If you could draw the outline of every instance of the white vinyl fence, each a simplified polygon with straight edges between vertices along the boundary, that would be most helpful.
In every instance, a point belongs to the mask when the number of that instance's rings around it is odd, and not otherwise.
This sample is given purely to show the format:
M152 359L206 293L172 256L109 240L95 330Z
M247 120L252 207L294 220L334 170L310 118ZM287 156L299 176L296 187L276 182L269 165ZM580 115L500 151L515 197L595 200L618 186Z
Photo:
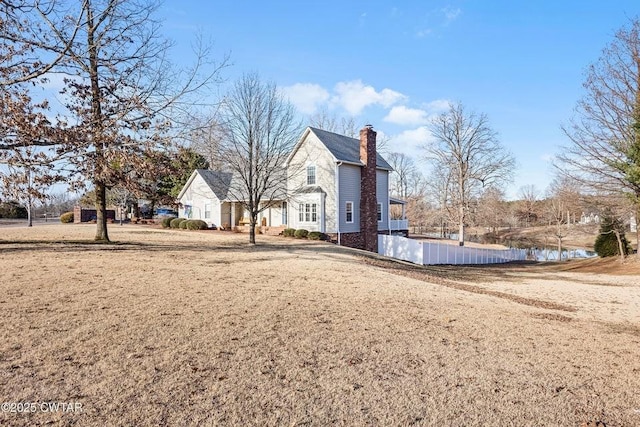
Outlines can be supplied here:
M445 264L485 264L502 263L526 259L526 250L522 249L505 249L507 250L475 248L415 240L399 236L378 235L378 254L399 259L422 265Z

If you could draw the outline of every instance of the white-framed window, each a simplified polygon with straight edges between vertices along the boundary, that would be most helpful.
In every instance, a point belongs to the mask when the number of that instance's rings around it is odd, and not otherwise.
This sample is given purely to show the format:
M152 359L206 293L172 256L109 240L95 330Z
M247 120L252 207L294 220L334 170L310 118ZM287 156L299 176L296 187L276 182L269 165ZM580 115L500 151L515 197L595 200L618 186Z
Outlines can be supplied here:
M379 222L383 220L382 207L382 203L377 203L377 221Z
M313 223L317 222L317 203L299 203L299 222L304 224L304 222L308 223L312 222Z
M211 218L211 210L212 206L210 203L206 203L204 207L204 218L207 219Z
M346 222L349 223L353 223L353 202L349 201L347 201L345 206L346 216Z
M307 185L316 185L316 166L314 165L308 165L307 168Z
M282 202L282 224L284 225L288 223L287 212L287 202Z

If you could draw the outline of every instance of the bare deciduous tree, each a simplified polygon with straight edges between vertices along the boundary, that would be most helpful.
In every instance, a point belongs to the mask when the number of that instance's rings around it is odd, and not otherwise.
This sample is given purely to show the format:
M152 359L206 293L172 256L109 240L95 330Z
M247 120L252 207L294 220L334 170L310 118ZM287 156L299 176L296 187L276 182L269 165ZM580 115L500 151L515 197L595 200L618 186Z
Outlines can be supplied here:
M154 152L166 149L171 122L168 117L185 112L184 101L217 80L217 76L227 59L218 64L207 62L208 49L204 47L196 53L195 66L183 72L174 71L166 56L171 44L160 35L160 23L153 17L159 3L143 0L85 0L77 3L64 2L64 8L53 8L46 14L32 8L33 19L38 19L40 35L47 41L46 45L33 44L29 47L47 55L60 55L48 72L62 76L65 86L61 93L65 110L62 114L73 124L66 132L65 138L56 140L58 153L64 153L66 162L71 165L77 177L76 184L81 186L89 179L95 188L97 217L96 240L108 241L106 210L106 190L111 187L133 185L130 178L148 177L155 163L146 161ZM71 30L58 24L66 21L68 16L77 17L78 26Z
M586 93L578 103L576 109L576 117L563 129L570 141L559 157L558 170L563 174L571 177L592 188L602 195L613 194L623 194L630 199L634 208L636 218L640 218L640 21L637 18L616 33L614 39L603 51L599 60L588 68L586 80L583 85ZM640 244L640 227L635 242Z
M552 182L547 190L547 196L545 201L546 209L546 215L551 231L557 243L558 261L562 260L563 239L567 236L569 229L565 214L568 208L565 196L569 189L563 184L567 183L557 179Z
M510 153L499 143L496 132L490 127L486 115L466 111L462 104L449 104L449 110L433 119L429 125L429 129L435 141L423 145L425 159L430 162L435 170L444 171L449 178L450 198L457 212L457 220L459 232L459 244L464 246L464 235L469 209L469 202L480 194L483 188L502 183L510 178L514 165L514 160Z
M194 128L188 136L188 142L190 149L204 157L212 170L220 171L225 167L219 163L219 153L224 135L224 130L219 117L215 114L211 115L203 115L193 118L194 122Z
M4 0L0 5L0 88L32 81L45 75L55 67L66 55L74 42L82 21L82 13L77 10L73 12L67 9L64 1L56 0ZM50 21L59 33L65 33L64 41L50 33L44 20Z
M545 203L545 215L553 235L557 242L558 260L562 260L562 244L563 240L569 233L572 221L580 205L580 193L577 182L565 177L560 176L553 180L547 189L547 193Z
M52 169L57 156L47 146L52 136L58 129L52 126L47 116L48 106L46 102L33 103L27 93L21 88L15 86L0 93L0 158L0 194L22 203L26 206L28 214L28 226L32 226L32 217L34 202L45 198L44 190L62 178Z
M440 237L447 238L450 232L450 223L458 224L458 210L454 208L456 205L455 193L453 187L451 172L448 168L433 168L429 176L427 189L429 197L435 203L435 210L433 215L434 219L434 223L438 225Z
M274 202L284 200L287 194L287 175L284 166L290 152L299 137L301 129L297 122L294 108L279 92L274 84L263 82L257 74L247 74L237 81L225 99L221 111L224 140L218 152L218 160L233 176L228 192L242 204L249 213L250 227L250 243L255 245L255 229L259 213L271 206Z
M330 114L326 109L322 109L309 118L309 125L320 129L354 138L359 138L359 129L353 117L346 118L344 117L339 118L334 114Z
M531 225L535 225L538 219L539 214L538 209L538 202L539 194L535 185L531 184L532 185L526 185L520 188L519 195L519 199L517 202L517 217L524 223L525 227L529 227Z
M508 207L505 201L504 192L498 187L492 186L485 190L479 199L476 217L476 224L487 227L494 233L501 227L505 225L508 214Z
M390 180L389 184L391 194L404 199L409 198L414 187L415 181L419 179L419 173L413 159L404 153L392 152L386 157L393 170L390 175Z

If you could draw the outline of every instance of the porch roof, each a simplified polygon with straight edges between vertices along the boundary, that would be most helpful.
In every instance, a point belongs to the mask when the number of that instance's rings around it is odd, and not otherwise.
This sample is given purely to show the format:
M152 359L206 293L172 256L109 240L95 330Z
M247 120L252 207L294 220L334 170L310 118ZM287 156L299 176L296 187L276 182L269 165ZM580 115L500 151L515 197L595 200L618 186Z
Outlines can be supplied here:
M326 192L319 186L306 186L297 190L296 193L306 193L304 194L313 193L317 193L326 194Z
M407 201L397 198L393 197L389 197L389 200L390 204L394 204L403 205L407 204Z

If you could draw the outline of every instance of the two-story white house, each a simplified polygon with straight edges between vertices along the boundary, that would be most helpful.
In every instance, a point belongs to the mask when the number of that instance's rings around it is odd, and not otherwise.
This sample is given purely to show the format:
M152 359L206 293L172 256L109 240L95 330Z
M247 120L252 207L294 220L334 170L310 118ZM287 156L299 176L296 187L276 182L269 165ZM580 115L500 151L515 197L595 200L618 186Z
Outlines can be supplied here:
M286 161L287 193L283 200L272 203L270 207L261 213L258 225L273 227L304 229L326 233L332 241L339 244L377 252L377 233L408 232L407 220L391 220L389 213L391 203L401 204L404 212L404 202L389 197L389 178L392 168L376 150L376 133L370 125L360 130L360 140L311 127L307 127ZM246 216L239 200L230 197L229 188L233 179L232 174L196 169L178 197L181 207L179 216L203 219L211 225L234 227L243 223Z
M371 126L366 126L360 133L360 140L311 127L307 128L287 160L290 221L289 226L293 228L302 228L326 233L339 244L377 251L377 233L391 230L407 230L409 225L394 221L392 225L389 215L390 200L389 195L389 178L392 168L376 150L376 133Z

